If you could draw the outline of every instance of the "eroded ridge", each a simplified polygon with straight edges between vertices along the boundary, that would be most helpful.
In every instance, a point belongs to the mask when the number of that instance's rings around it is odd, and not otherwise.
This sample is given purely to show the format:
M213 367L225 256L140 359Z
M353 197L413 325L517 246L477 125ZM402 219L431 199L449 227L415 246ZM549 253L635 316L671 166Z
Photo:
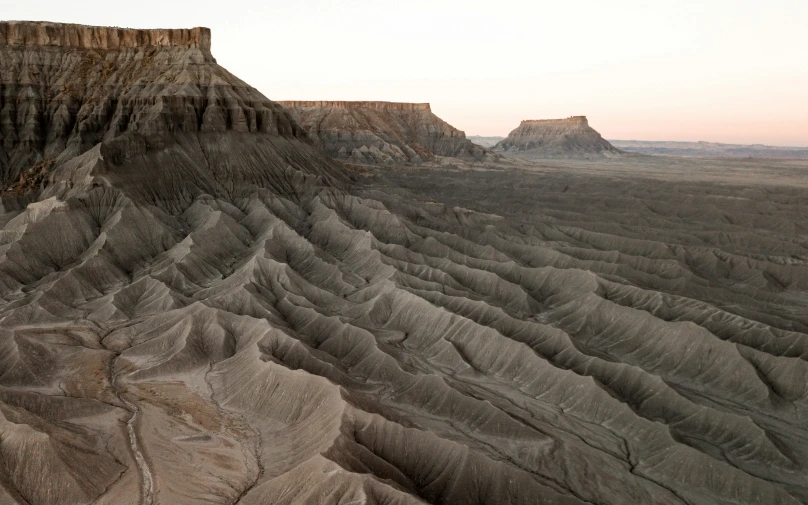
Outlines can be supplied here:
M280 103L309 134L316 143L331 157L359 164L416 165L439 162L443 157L456 162L477 162L493 158L488 150L473 143L465 137L465 133L453 127L432 113L429 103L409 103L366 101L281 101Z
M154 503L338 503L352 500L373 503L588 503L619 504L808 503L805 432L808 322L797 293L807 291L805 263L797 260L806 246L791 235L800 201L784 195L776 207L782 227L751 243L746 226L738 225L721 245L710 242L711 217L683 220L659 198L639 199L654 210L628 215L614 209L595 222L573 209L593 197L572 183L560 201L519 218L486 214L440 205L381 183L345 191L287 173L285 191L254 188L232 197L200 195L180 211L137 202L115 188L96 187L67 201L47 199L3 216L5 244L0 262L3 372L0 376L4 500L13 503L139 503L143 483L123 424L137 411L137 439L152 475ZM644 225L659 231L657 239L642 238ZM770 219L747 208L748 219ZM121 402L112 383L123 390L128 403Z
M0 45L17 46L49 46L65 48L84 49L116 50L129 48L156 47L173 47L196 48L210 52L211 40L210 29L203 27L184 29L133 29L44 22L18 21L1 21L0 26Z

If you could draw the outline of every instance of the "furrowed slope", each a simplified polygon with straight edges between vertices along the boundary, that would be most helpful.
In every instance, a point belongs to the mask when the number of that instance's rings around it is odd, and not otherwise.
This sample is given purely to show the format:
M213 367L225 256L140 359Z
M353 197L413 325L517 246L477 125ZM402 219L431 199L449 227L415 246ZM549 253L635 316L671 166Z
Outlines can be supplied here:
M42 185L20 197L4 196L0 223L0 503L32 505L69 504L536 504L808 504L807 333L804 196L792 190L735 194L724 186L684 188L675 199L666 185L662 199L641 182L626 195L623 181L528 180L508 171L465 173L397 170L353 184L304 139L275 132L218 130L205 143L201 132L179 132L170 118L164 132L151 136L128 130L52 167ZM389 183L389 179L440 199L491 207L487 213L441 204ZM730 223L716 203L725 201L737 221ZM754 208L738 196L764 202ZM145 40L126 32L119 39Z

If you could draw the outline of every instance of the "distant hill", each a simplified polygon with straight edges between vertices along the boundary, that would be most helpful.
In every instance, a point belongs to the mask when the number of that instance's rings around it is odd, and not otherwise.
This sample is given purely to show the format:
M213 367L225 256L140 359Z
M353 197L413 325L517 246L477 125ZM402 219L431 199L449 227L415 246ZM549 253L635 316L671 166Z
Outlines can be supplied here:
M498 136L467 136L467 139L476 144L483 147L490 148L494 147L498 143L506 137Z
M564 119L534 120L525 120L503 140L495 146L494 151L510 153L520 157L531 158L580 158L599 157L620 154L620 151L603 138L597 131L590 127L585 116L572 116Z
M610 142L616 147L624 151L652 155L664 155L686 157L742 157L767 158L808 159L808 147L792 147L768 146L759 144L749 145L743 145L701 142L649 141L625 140L611 140Z

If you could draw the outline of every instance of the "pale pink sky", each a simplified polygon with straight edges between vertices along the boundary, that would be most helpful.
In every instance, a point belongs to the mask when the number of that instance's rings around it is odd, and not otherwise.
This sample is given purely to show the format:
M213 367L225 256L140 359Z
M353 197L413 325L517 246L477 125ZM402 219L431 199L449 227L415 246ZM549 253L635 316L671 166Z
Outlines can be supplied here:
M213 30L213 54L221 64L272 99L376 100L430 102L436 114L471 135L506 135L520 120L585 115L606 138L808 145L808 0L598 1L540 1L374 0L354 1L196 0L192 3L166 0L111 3L107 0L12 2L2 7L4 19L29 19L145 28L207 26Z

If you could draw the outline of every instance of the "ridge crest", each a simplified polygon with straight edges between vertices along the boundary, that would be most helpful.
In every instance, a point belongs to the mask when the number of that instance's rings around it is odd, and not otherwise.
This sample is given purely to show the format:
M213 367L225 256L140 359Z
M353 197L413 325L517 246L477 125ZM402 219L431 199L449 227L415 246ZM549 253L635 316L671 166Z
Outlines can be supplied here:
M210 52L211 42L211 32L209 28L203 27L176 29L138 29L45 22L23 21L2 21L0 25L0 46L34 47L41 46L111 50L145 47L167 47L196 48Z

